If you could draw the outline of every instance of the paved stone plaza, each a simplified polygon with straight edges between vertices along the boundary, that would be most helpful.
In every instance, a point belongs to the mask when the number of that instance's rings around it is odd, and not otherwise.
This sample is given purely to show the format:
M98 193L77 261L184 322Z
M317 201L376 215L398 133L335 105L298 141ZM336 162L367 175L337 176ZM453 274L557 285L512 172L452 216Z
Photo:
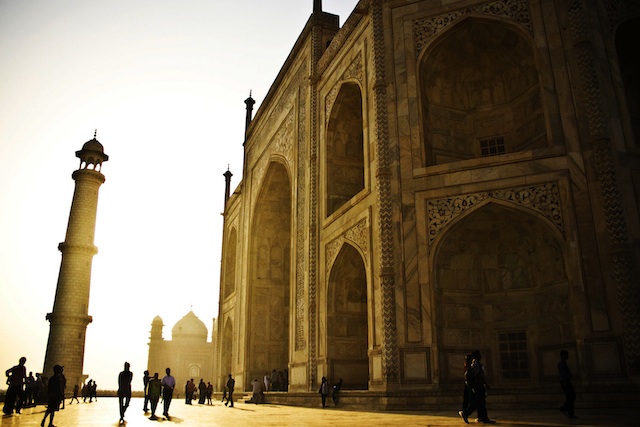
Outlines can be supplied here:
M312 426L332 427L337 426L359 427L364 426L455 426L460 427L465 425L455 411L419 412L368 412L342 409L331 407L323 408L306 408L267 404L263 406L237 402L234 408L225 407L220 401L215 401L213 406L203 405L185 405L183 400L173 400L171 407L171 421L164 420L150 421L141 409L143 404L142 399L133 399L126 416L126 427L153 427L155 423L162 424L167 427L175 423L181 427L220 426L228 427L253 425L286 427L291 426L301 427ZM489 406L489 415L496 420L498 426L600 426L604 427L625 426L635 426L638 422L632 416L631 410L578 410L579 420L569 420L557 411L540 409L527 411L515 410L492 411ZM55 416L55 425L59 427L69 427L118 426L118 403L116 398L100 398L97 402L91 403L68 405ZM1 427L18 426L22 427L39 426L45 410L44 405L25 409L21 415L3 417Z

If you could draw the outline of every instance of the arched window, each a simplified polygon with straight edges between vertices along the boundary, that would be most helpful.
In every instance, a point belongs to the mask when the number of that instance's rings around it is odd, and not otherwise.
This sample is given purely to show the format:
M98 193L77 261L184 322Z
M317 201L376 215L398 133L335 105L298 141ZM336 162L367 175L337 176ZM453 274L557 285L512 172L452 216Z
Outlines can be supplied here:
M363 137L363 121L362 98L360 87L354 83L344 83L340 89L332 109L328 124L326 144L327 178L327 215L330 215L347 202L364 188L364 160Z

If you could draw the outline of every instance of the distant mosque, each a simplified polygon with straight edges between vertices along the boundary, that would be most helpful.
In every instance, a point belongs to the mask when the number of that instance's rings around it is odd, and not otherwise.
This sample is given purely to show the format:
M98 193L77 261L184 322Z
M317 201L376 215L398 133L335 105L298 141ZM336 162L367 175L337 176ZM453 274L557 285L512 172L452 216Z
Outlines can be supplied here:
M148 368L151 376L157 372L160 377L164 376L166 367L171 368L171 373L176 379L178 386L193 378L197 384L201 378L206 382L213 381L213 340L207 341L209 335L208 330L204 323L191 311L190 311L174 325L171 331L171 340L164 340L163 335L164 322L159 315L154 318L151 325L151 332L149 341ZM215 330L215 318L211 329Z

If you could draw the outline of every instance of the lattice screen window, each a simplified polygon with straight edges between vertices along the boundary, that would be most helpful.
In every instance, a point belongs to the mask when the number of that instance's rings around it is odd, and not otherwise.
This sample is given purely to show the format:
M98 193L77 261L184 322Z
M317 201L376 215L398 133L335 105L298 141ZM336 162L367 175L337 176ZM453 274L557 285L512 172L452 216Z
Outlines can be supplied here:
M505 148L504 137L495 137L497 138L484 139L480 140L480 145L481 155L484 157L489 156L493 156L505 153Z
M502 375L502 379L521 379L530 377L529 362L527 348L526 336L525 332L510 332L499 334L499 351Z

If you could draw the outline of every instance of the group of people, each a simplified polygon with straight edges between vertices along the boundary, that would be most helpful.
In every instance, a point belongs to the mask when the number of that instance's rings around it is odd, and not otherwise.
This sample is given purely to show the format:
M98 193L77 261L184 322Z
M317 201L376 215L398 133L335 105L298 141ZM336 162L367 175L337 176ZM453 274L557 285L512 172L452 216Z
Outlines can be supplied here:
M144 397L143 412L148 413L150 404L151 413L150 420L157 420L158 418L155 413L161 397L163 402L163 415L166 419L170 420L169 410L176 384L176 380L171 374L170 368L165 368L166 375L160 380L158 372L151 377L148 371L144 371L143 381L144 389ZM133 375L130 371L130 364L125 362L124 369L119 376L119 383L118 393L120 413L120 423L124 423L124 416L130 402L131 396L131 384Z
M327 378L323 376L321 382L319 390L319 394L321 395L322 407L326 407L326 399L329 395L329 391L331 391L332 399L335 405L337 406L339 399L339 394L343 384L343 380L340 378L338 382L337 382L330 388Z
M11 415L14 411L19 414L23 407L31 405L34 385L28 386L39 382L45 385L47 406L41 426L45 426L45 421L49 416L49 426L53 427L54 413L64 408L64 400L66 384L63 366L55 365L53 369L53 375L48 379L42 375L38 376L38 380L31 382L32 372L27 377L25 364L27 359L21 356L18 364L6 370L8 388L6 392L3 411L5 415ZM458 413L467 425L469 416L476 410L479 423L496 423L487 415L486 398L489 387L485 374L480 351L475 350L465 356L464 371L464 387L462 408ZM151 408L150 420L157 420L155 413L161 396L164 404L163 415L170 420L169 409L176 384L175 378L171 374L170 368L165 368L166 375L160 380L157 372L151 377L148 371L144 371L144 413L149 412L149 403ZM567 350L561 350L558 365L559 380L565 396L565 403L558 409L569 418L575 418L574 405L576 394L572 384L572 375L567 362L569 355ZM271 375L265 374L262 383L256 378L252 381L253 395L253 403L263 403L263 391L268 390L278 391L287 386L286 376L279 373L274 369ZM133 378L129 362L124 362L124 369L118 376L118 394L120 417L120 424L124 423L125 412L129 406L132 394L131 385ZM319 390L323 408L330 391L334 405L338 404L340 391L343 384L342 378L330 388L327 378L323 376ZM229 408L234 406L233 395L236 383L233 377L229 373L222 400ZM198 387L200 404L211 403L213 388L210 382L206 385L201 378ZM82 388L83 401L96 399L96 381L90 380ZM192 378L185 387L187 405L192 403L196 387ZM78 397L79 387L76 383L70 403L74 400L79 403Z
M26 374L26 357L21 357L18 364L6 370L8 388L5 397L3 411L5 415L20 414L22 408L35 406L39 402L46 403L47 407L41 425L44 426L47 418L49 418L49 426L53 427L54 413L64 408L66 385L66 379L64 375L64 367L56 364L53 369L53 375L49 377L39 374L34 378L33 373ZM95 381L89 380L88 384L83 385L82 393L84 401L88 398L91 402L96 398L96 386ZM79 386L75 384L70 404L74 399L78 403Z
M185 404L192 404L192 402L195 398L196 390L199 397L197 402L200 404L212 404L213 385L209 382L205 383L201 377L199 384L196 386L192 377L185 385Z
M475 350L465 356L464 371L464 388L462 409L458 412L466 424L469 424L468 417L476 410L478 417L477 422L491 424L496 422L488 417L486 406L486 398L489 387L481 361L482 357L479 350ZM572 375L567 362L569 355L568 351L564 349L560 351L560 360L558 363L558 372L559 380L565 396L565 403L558 409L570 419L576 418L574 410L574 403L576 398L576 394L572 382Z
M272 373L266 372L263 378L264 387L263 391L288 391L288 370L279 370L273 369Z

